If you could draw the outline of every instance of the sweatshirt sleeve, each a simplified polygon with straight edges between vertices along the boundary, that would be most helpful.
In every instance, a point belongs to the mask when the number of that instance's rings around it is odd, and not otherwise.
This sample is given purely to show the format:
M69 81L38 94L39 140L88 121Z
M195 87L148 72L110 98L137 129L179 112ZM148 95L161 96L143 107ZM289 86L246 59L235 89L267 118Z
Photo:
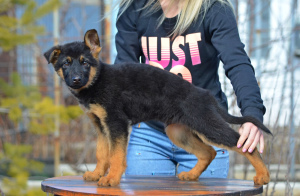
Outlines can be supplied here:
M210 37L211 42L216 49L217 50L219 59L223 62L226 75L230 80L237 97L237 103L243 116L251 116L263 121L263 116L266 110L263 104L263 100L261 98L260 90L254 74L254 70L249 58L244 49L244 45L240 39L236 21L233 11L228 5L215 2L208 11L204 21L206 31Z
M138 8L136 8L136 3L133 2L121 16L117 19L116 26L118 31L115 38L115 42L116 46L117 54L115 61L115 63L130 62L139 62L139 58L141 55L141 47L139 41L136 23L138 15ZM118 16L121 13L119 12Z

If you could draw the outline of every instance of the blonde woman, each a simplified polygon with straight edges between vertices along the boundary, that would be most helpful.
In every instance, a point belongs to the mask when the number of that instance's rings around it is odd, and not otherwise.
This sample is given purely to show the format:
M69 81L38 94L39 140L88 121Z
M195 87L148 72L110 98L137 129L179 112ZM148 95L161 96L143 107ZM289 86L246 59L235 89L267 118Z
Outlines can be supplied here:
M218 74L219 62L223 62L226 75L230 80L237 97L237 102L242 114L252 116L262 121L265 110L252 65L244 49L244 45L240 40L236 22L231 5L227 0L121 0L120 9L116 26L118 30L116 37L117 58L114 63L131 62L143 62L177 74L197 86L210 90L224 108L228 109L227 99L221 88ZM175 146L168 138L164 132L164 125L154 120L133 126L128 148L126 174L133 175L175 175L183 171L188 171L193 168L197 161L196 157ZM259 143L259 149L262 154L264 147L264 139L261 131L251 123L245 123L239 130L241 136L236 146L251 153ZM217 156L200 177L226 178L229 166L229 156L227 150L216 148Z

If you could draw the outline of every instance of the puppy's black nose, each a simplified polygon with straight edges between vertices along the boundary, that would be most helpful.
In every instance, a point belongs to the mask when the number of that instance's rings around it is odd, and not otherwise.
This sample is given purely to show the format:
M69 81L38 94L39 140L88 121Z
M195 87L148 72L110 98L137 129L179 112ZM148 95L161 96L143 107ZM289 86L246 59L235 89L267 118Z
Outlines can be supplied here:
M79 84L81 80L82 79L78 76L76 76L72 78L74 84Z

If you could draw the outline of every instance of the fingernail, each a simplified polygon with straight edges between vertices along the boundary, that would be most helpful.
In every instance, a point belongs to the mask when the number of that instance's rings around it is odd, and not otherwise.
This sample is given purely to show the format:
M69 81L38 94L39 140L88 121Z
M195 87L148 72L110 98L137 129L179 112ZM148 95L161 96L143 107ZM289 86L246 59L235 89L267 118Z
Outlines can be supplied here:
M238 143L237 148L240 148L241 146L241 144L239 144Z
M242 151L245 152L248 150L244 148Z
M264 151L260 151L261 155L263 152Z
M252 153L253 149L250 148L248 151L250 153Z

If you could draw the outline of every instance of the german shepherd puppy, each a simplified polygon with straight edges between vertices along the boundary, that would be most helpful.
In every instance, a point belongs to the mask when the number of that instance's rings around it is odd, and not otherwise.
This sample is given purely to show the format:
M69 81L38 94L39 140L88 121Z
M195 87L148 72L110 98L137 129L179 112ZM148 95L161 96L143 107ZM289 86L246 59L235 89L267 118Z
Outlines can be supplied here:
M256 148L252 154L243 152L236 145L240 135L230 127L228 123L237 124L242 124L246 122L251 122L265 132L271 134L270 130L253 117L233 117L220 107L214 97L208 91L195 86L176 75L161 69L144 64L138 64L130 63L109 65L100 61L98 56L101 49L98 35L96 30L90 30L85 33L84 42L74 42L63 45L54 46L44 54L48 62L53 64L55 70L68 87L72 93L78 100L83 109L98 131L97 148L97 165L93 172L87 171L83 176L86 181L98 181L98 186L115 186L119 184L122 175L126 167L126 151L130 132L129 126L143 121L156 120L163 122L167 125L165 132L173 143L196 156L198 161L194 168L188 172L182 172L177 176L182 180L196 180L216 156L216 152L211 145L235 151L247 157L256 170L256 175L254 179L254 184L261 185L269 182L269 173Z

